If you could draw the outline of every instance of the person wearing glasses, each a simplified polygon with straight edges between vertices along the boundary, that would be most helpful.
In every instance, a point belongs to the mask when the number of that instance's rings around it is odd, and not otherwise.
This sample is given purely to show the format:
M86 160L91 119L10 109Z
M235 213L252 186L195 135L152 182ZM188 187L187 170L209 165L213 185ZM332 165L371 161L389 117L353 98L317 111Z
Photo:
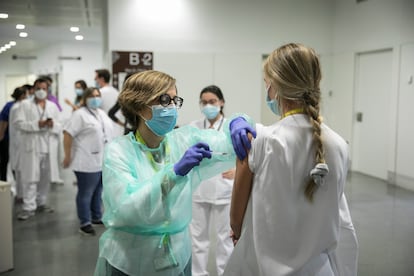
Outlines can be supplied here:
M123 114L134 130L125 135L119 136L105 147L103 166L103 202L105 211L103 217L106 230L101 236L99 246L99 255L94 275L157 275L166 276L191 275L191 239L188 226L191 220L192 208L192 193L202 181L235 166L235 155L231 141L236 137L237 141L243 138L247 128L232 128L226 133L211 129L201 130L191 126L175 128L178 109L183 105L183 99L177 95L176 80L169 75L158 71L148 70L130 76L126 81L118 98Z
M111 140L113 135L112 122L105 112L100 108L102 103L100 91L94 87L90 87L85 90L82 95L80 108L74 111L71 117L64 126L63 135L64 154L63 167L67 169L70 165L76 176L78 191L76 197L77 214L80 222L79 232L84 235L94 236L96 232L92 225L93 224L97 225L102 224L102 205L101 201L102 185L102 169L103 151L106 144Z
M214 226L214 234L216 238L216 267L217 275L222 275L228 259L233 249L233 244L229 235L230 231L230 220L229 216L230 208L230 203L235 169L232 168L202 182L193 195L193 217L190 226L192 241L192 275L197 276L208 275L207 267L209 254L210 243L209 226ZM217 85L211 85L202 89L200 93L200 108L204 118L192 122L189 124L200 129L213 129L217 131L223 131L226 120L223 112L225 101L222 91Z

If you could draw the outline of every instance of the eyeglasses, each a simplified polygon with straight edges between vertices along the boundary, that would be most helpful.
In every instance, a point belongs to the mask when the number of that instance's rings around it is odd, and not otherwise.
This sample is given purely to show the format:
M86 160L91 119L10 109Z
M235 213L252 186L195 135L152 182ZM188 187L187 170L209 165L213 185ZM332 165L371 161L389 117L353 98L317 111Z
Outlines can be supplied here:
M176 96L175 95L172 99L168 94L164 94L159 97L159 103L164 107L168 107L166 106L170 105L171 101L173 101L177 108L181 108L181 107L183 104L183 98Z

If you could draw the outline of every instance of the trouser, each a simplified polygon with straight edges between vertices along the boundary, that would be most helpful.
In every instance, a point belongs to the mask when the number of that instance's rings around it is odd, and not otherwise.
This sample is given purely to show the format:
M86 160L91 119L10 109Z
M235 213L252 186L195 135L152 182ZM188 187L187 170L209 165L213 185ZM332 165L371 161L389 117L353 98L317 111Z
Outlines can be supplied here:
M15 170L17 171L13 171L13 174L15 181L16 197L19 198L23 198L24 194L24 188L23 184L20 170Z
M9 159L9 139L5 137L1 142L0 140L0 180L5 181L7 181L7 167Z
M46 204L48 194L50 186L50 171L49 154L40 154L39 162L40 170L39 182L28 182L24 183L23 194L23 210L28 211L35 211L37 207Z
M97 221L101 220L102 214L102 202L101 198L102 190L102 172L84 172L74 171L77 178L77 182L78 190L76 198L77 213L80 221L80 226L82 227L86 225L91 224L91 220L93 221Z
M234 247L230 235L230 222L229 220L230 204L216 205L208 203L193 202L193 217L190 226L192 241L192 275L195 276L208 275L207 268L210 244L209 225L215 226L213 234L216 238L216 267L218 276L223 274L223 273L229 257ZM212 218L216 218L214 222L210 222Z

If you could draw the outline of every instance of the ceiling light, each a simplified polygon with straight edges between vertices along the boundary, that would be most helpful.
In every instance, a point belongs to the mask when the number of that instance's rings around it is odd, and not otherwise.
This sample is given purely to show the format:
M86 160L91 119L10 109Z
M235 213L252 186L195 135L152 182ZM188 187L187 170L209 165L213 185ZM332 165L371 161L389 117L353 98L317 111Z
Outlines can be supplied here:
M3 45L3 47L0 47L0 50L5 51L6 51L6 49Z
M16 29L23 30L21 29L25 29L25 25L21 24L17 24L16 27Z
M81 35L76 35L75 38L77 40L82 40L85 38Z
M4 47L7 49L10 49L12 47L8 44L7 43Z
M73 32L79 32L79 27L70 27L70 31Z
M10 40L9 45L14 46L16 45L16 42L15 41L11 41Z
M26 37L29 35L25 32L20 32L19 35L21 37Z
M8 14L6 13L0 13L0 19L4 19L8 18Z

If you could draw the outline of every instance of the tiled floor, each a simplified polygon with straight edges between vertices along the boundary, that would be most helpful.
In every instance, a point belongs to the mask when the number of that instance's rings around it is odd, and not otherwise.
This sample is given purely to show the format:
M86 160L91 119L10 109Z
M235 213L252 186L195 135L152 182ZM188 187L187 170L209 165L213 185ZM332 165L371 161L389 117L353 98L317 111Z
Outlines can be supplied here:
M365 276L414 275L414 193L388 185L383 181L356 173L350 175L346 190L349 203L360 245L359 262L359 276ZM14 270L1 275L19 276L23 275L38 276L71 275L92 275L96 261L99 235L95 237L83 237L78 232L78 223L76 215L75 201L76 187L72 186L73 176L70 172L65 172L65 186L53 185L50 194L50 200L56 211L52 214L40 214L30 220L22 222L14 220ZM98 234L103 233L103 228L98 229ZM210 268L214 266L210 260Z

